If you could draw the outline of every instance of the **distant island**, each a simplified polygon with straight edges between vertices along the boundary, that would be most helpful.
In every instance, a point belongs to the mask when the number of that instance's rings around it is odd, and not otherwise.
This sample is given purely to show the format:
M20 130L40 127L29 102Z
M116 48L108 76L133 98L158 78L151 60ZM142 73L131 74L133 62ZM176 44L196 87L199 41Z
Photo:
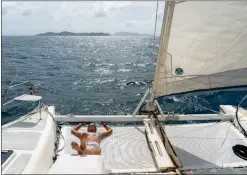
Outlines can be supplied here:
M93 33L76 33L64 31L62 32L57 33L53 32L51 32L41 33L34 36L152 36L147 34L142 34L127 32L118 32L112 35L111 35L108 33L99 32L97 33L91 32Z
M128 32L118 32L113 35L115 36L152 36L148 34L143 34Z
M108 33L101 33L103 32L97 33L92 33L94 32L90 33L76 33L64 31L62 32L57 33L53 32L51 32L41 33L34 36L110 36L110 34Z

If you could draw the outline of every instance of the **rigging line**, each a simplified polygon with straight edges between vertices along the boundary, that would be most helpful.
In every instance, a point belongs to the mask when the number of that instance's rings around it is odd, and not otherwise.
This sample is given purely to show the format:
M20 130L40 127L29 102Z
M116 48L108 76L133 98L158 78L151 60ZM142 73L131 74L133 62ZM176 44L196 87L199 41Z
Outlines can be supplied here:
M217 113L215 114L220 114L220 112L214 110L206 107L202 106L202 108L209 109L207 110Z
M230 126L233 124L230 123L228 127L228 129L225 137L223 141L224 142L222 142L220 147L222 148L222 147L226 140L229 132ZM220 149L220 158L222 155L222 149ZM223 160L221 158L222 163L223 165ZM229 140L229 139L228 138L228 140Z
M212 109L202 106L202 108L204 108L216 113L216 114L220 114L220 113ZM171 112L175 113L180 107L179 106L173 111ZM202 118L211 119L215 119L212 117L204 117ZM179 103L188 104L186 102L180 101L179 102Z
M212 109L202 106L202 108L203 108L216 113L216 114L220 114L220 112L218 112ZM204 85L206 86L208 85L201 82L198 82L192 79L186 79L186 80L199 83ZM239 104L239 105L244 101L247 96L247 93L246 95ZM178 101L181 103L188 104L186 102ZM175 110L171 112L176 112L177 109L179 109L179 107ZM206 117L206 118L211 119L213 118ZM182 85L181 87L183 87Z
M227 138L229 132L230 126L233 124L230 123L228 127L228 129L225 137L222 143L221 144L221 149L223 145ZM221 153L222 155L222 150ZM241 138L240 140L242 140ZM229 139L228 138L228 140L229 140Z
M245 96L240 102L236 108L236 113L234 119L236 118L237 122L239 126L242 130L244 136L247 137L247 134L245 130L242 126L239 121L238 113L239 109L239 107L244 100L246 99L247 95L247 93Z
M239 107L244 100L246 99L247 95L247 93L242 100L240 102L236 108L236 115L234 117L233 121L234 121L236 117L238 123L240 127L243 131L243 133L246 137L246 132L242 126L240 125L238 117L238 111ZM228 130L226 134L225 138L222 143L221 145L221 149L226 140L229 132L229 129L232 124L230 124L228 128ZM222 155L222 148L220 154Z
M224 59L220 62L216 68L218 70L220 66L224 63L230 61L228 60L232 58L230 57L226 60L224 60ZM246 13L244 12L242 13L240 13L242 14L238 16L235 20L233 24L242 16ZM232 51L232 56L237 53L233 52ZM243 44L244 43L244 39L243 42L240 44ZM245 27L244 31L246 29ZM226 69L225 67L224 71ZM236 41L237 41L237 40L236 39Z
M247 98L247 93L243 99L242 99L238 105L239 107L243 101Z
M238 116L237 112L238 114L238 109L242 102L246 99L247 95L247 93L245 96L240 102L237 107L236 111L236 115L235 115L233 120L235 120L235 118L236 118L239 125L242 129L244 133L245 136L246 134L246 132L242 127L239 122ZM221 149L222 148L222 147L224 143L227 138L229 131L229 129L232 124L230 124L228 128L228 130L226 134L225 138L222 143L221 145ZM221 150L221 154L222 154L222 150Z
M154 53L155 39L156 32L157 20L158 6L158 0L156 6L156 11L155 24L154 34L153 41L153 46L152 57L152 61L155 62L154 57Z
M232 47L232 46L236 41L242 34L245 30L247 27L247 25L246 25L243 30L242 30L237 34L238 35L234 37L233 40L230 41L230 44L229 42L226 48L224 48L224 51L219 53L218 55L214 57L210 64L207 65L207 67L200 71L198 74L199 75L204 72L216 61L221 57L219 56L221 56L228 51L229 48Z
M239 61L233 66L232 65L232 69L233 69L237 66L242 62L247 59L247 55L246 57Z
M12 122L6 124L6 127L2 127L2 132L6 131L7 130L13 125L19 122L21 122L31 117L31 115L37 112L38 108L36 107L35 109L25 115L18 119Z
M186 52L185 50L179 59L179 60L174 64L176 68L178 64L184 57L188 52L188 51L192 46L195 42L195 41L198 37L199 36L200 36L202 32L213 20L213 19L209 21L202 29L197 35L193 37L193 40L192 38L190 45L187 47Z

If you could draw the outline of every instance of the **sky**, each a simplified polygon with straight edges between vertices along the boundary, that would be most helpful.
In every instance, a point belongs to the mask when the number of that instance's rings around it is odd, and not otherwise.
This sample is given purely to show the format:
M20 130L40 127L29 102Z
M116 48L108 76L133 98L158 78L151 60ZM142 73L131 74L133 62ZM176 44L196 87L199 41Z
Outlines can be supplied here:
M64 31L77 32L107 32L111 34L122 31L129 32L134 32L142 34L154 34L154 30L156 9L156 1L101 1L76 1L72 2L66 1L54 1L50 2L46 1L7 1L2 1L2 35L33 35L46 32L60 32ZM157 27L156 34L159 35L161 30L164 8L164 2L160 1L157 14Z

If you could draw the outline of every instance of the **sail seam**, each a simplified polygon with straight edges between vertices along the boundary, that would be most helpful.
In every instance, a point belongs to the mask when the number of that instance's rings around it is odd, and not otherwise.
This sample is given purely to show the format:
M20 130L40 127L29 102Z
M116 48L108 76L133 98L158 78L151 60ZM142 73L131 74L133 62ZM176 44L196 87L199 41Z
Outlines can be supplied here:
M247 59L247 56L241 60L232 67L234 68L243 61ZM246 76L246 75L245 74L245 76Z
M219 57L220 59L220 55L221 57L227 50L228 52L228 49L236 42L234 41L238 41L237 40L245 30L247 28L247 24L242 31L237 34L237 35L230 43L224 51L217 55L207 67L198 73L198 75L199 75L207 70L208 70L208 69Z

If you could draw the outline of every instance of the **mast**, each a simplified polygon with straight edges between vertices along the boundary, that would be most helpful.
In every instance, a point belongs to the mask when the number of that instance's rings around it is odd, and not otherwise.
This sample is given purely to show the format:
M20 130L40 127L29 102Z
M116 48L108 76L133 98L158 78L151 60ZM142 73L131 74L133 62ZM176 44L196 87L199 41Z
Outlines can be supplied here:
M160 106L156 99L158 90L159 81L160 77L163 77L167 75L162 75L164 74L159 71L164 66L166 59L168 44L170 33L173 15L175 5L175 1L166 1L165 3L164 14L163 18L161 35L159 51L156 67L155 75L154 79L153 88L151 85L144 95L135 110L132 115L134 117L147 97L148 96L149 96L149 100L147 102L147 106L149 111L153 111L155 108L155 106L157 106L162 116L164 116L164 115Z
M161 33L160 43L159 50L158 59L157 59L155 75L154 80L153 88L154 96L151 100L153 101L154 97L157 97L158 86L160 77L166 76L166 69L165 71L161 73L160 69L163 67L166 61L167 53L169 52L167 52L169 40L171 28L173 16L175 5L175 1L166 1L165 4L164 14L163 19L163 23Z
M164 65L170 64L172 63L170 59L169 61L167 57L168 53L169 52L167 52L170 34L173 16L175 5L175 1L166 1L165 4L164 14L163 19L160 42L158 58L157 61L153 87L151 96L150 103L155 102L158 107L159 105L156 99L158 96L159 90L158 88L160 79L163 79L165 82L167 76L172 73L171 70L162 70L162 68L167 67ZM158 123L157 129L161 131L160 133L160 137L163 141L165 150L170 158L174 162L175 166L176 167L181 169L182 165L176 154L173 147L170 142L160 122L155 114L153 114L154 119L156 119ZM162 111L159 106L159 111L162 112ZM179 170L177 168L178 174L180 174Z

